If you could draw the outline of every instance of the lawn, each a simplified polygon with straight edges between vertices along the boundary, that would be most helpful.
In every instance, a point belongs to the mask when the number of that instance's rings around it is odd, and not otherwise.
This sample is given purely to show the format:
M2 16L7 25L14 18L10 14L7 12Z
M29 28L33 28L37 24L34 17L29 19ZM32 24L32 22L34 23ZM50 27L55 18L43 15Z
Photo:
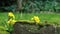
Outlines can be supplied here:
M14 13L14 14L16 18L16 20L32 20L30 19L34 16L38 16L40 18L41 22L39 23L44 23L46 21L51 24L56 24L60 25L60 14L56 13L22 13L24 14L18 13ZM8 13L4 12L5 13L0 12L0 26L4 26L4 23L7 22L8 18ZM21 17L21 15L22 15L22 16ZM1 33L1 32L0 31L0 33Z
M16 18L16 20L32 20L30 19L34 16L38 16L40 19L42 24L43 23L46 21L47 21L52 24L55 23L56 23L60 24L60 14L56 13L30 13L32 14L27 13L23 13L21 17L21 13L14 13L14 14ZM0 25L1 25L8 20L8 13L1 13L0 11Z

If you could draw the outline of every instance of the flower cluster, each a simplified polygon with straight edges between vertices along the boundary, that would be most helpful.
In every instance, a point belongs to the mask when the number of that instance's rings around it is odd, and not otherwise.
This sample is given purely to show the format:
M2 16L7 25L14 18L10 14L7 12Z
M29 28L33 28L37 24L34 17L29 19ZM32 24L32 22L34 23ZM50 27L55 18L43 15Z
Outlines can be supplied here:
M38 16L34 16L31 20L35 21L37 24L40 23L40 18L39 20Z
M8 13L8 19L9 17L8 21L9 25L10 23L14 24L16 22L14 14L11 12Z

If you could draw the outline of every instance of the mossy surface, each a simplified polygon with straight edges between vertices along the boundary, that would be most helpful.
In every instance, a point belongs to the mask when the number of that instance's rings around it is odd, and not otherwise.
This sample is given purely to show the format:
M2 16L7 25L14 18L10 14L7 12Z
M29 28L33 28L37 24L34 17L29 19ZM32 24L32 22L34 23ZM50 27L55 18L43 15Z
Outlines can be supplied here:
M55 27L52 25L47 26L43 26L33 23L35 24L31 24L26 22L22 23L23 22L16 22L14 25L14 29L12 33L13 34L55 34Z

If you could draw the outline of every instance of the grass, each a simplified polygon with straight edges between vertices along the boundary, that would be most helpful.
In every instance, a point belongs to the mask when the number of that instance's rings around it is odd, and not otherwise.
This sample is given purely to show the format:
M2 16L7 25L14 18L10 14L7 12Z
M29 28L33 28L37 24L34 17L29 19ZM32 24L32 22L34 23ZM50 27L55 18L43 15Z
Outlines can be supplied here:
M14 13L15 17L16 15L16 20L31 20L32 17L36 15L37 16L38 16L43 24L44 21L49 21L47 22L54 24L52 23L56 23L60 24L60 14L54 13L33 13L29 14L28 12L28 14L24 13L23 12L22 17L20 13ZM0 25L1 25L5 22L7 22L8 18L8 14L6 13L1 13L0 11L0 23L1 21Z
M0 34L11 34L9 32L5 31L0 31Z
M37 13L25 14L27 13L22 14L22 18L20 14L19 12L19 14L15 14L16 18L16 20L32 20L30 19L34 16L38 16L43 24L46 20L47 21L52 24L57 24L55 23L60 24L60 14L54 13Z
M60 14L56 13L30 13L32 14L27 13L23 13L21 17L21 13L14 13L14 14L16 18L16 20L32 20L30 19L34 16L38 16L40 19L42 24L43 23L46 21L48 21L48 23L52 24L56 24L60 25ZM8 18L8 13L4 12L5 13L0 12L0 26L6 26L4 24L7 22ZM9 33L5 31L1 31L0 29L0 33L3 34L7 33L5 34L9 34ZM3 32L4 32L4 33L3 33Z

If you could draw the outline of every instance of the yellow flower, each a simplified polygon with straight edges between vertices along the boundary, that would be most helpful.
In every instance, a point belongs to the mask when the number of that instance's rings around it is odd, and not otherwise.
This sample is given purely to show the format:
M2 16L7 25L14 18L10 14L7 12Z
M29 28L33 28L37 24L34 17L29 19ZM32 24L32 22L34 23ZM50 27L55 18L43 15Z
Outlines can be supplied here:
M37 24L40 23L40 18L39 20L38 16L35 16L31 19L34 20Z
M14 18L15 20L15 17L13 13L11 11L10 13L9 11L8 16Z
M10 19L8 22L8 24L15 24L16 20L14 20Z
M11 12L9 12L8 15L9 17L8 24L14 24L16 22L14 14Z
M12 20L11 23L14 24L15 24L16 20Z

